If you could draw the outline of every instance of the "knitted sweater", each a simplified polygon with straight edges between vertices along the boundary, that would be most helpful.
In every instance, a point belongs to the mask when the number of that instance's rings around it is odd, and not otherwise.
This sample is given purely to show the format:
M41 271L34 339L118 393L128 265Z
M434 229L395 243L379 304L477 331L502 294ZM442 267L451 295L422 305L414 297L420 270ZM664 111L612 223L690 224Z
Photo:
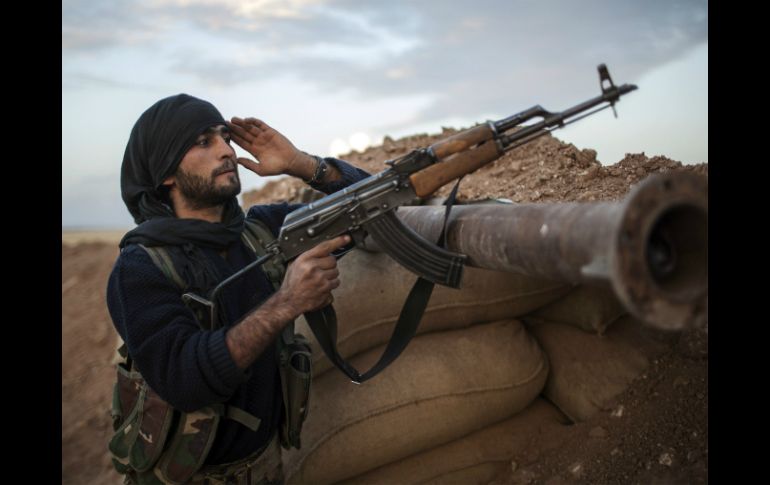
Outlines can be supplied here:
M205 464L218 464L236 461L253 453L268 442L277 430L281 410L282 398L275 346L271 346L244 372L235 365L225 343L225 333L274 292L270 280L259 270L232 283L224 289L221 299L226 318L225 327L211 331L201 330L190 311L181 300L182 291L154 264L148 254L138 245L128 245L119 255L109 279L107 290L107 305L116 329L125 342L135 365L151 388L175 408L187 412L215 403L223 403L243 409L262 420L256 433L234 421L223 419L220 423L215 440ZM239 240L228 247L225 259L214 249L202 248L207 257L216 265L223 277L228 277L254 260L254 254ZM264 221L276 237L286 214L302 206L282 203L251 207L246 216ZM316 187L328 195L370 175L340 160L326 158L326 162L338 168L342 174L342 180Z

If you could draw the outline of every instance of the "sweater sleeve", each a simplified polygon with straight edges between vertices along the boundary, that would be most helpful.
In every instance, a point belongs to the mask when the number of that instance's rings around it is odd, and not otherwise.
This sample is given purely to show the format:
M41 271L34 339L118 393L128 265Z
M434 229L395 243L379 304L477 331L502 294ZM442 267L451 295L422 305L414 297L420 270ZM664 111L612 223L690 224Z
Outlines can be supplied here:
M209 331L200 329L192 313L181 300L181 290L163 274L141 247L133 245L123 250L115 265L108 281L107 302L115 327L125 342L135 365L151 388L173 406L183 411L192 411L213 403L226 401L246 378L246 374L236 366L225 343L225 328Z
M325 157L324 161L333 166L341 173L341 179L336 181L323 184L310 184L312 188L328 194L333 193L344 188L371 175L363 170L353 166L347 162L333 157Z

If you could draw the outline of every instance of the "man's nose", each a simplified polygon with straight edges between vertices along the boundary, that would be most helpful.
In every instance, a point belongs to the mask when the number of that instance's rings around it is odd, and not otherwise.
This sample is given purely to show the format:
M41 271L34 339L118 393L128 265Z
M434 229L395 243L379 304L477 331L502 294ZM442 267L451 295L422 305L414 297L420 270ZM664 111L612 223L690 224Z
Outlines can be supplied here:
M235 156L235 152L233 147L228 143L226 138L222 136L215 137L217 145L218 155L219 153L220 158L231 158Z

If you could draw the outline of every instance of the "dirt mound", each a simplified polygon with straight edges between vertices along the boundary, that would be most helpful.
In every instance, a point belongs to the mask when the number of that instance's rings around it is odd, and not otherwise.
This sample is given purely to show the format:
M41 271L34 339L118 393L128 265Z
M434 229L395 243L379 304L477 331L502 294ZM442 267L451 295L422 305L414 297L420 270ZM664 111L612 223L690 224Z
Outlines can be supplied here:
M597 160L595 151L590 149L581 150L571 144L566 144L549 134L510 151L497 160L468 175L462 180L457 199L462 202L492 198L502 198L520 202L607 201L621 199L633 185L652 173L680 170L708 174L708 164L686 165L662 156L647 157L644 153L627 155L615 165L603 165ZM428 146L457 132L457 130L445 128L441 134L431 135L423 134L406 137L396 140L386 137L382 145L370 147L363 152L354 151L339 157L372 174L388 168L384 162L404 155L414 149ZM244 207L282 200L301 201L307 185L295 178L285 178L269 182L262 189L243 193ZM448 196L453 184L447 184L434 195L440 197Z
M534 445L526 461L511 464L511 471L497 478L496 483L707 483L708 450L707 402L708 392L707 329L683 333L677 346L653 364L647 373L616 399L614 408L587 421L570 427L556 438L564 445L547 454ZM111 432L109 409L114 371L111 362L114 355L116 338L105 304L106 281L118 252L117 244L91 243L62 247L62 483L67 484L120 484L123 480L112 470L106 448ZM548 135L514 150L463 180L459 194L461 202L495 197L523 202L616 200L622 198L632 185L652 173L678 169L708 174L708 164L685 165L661 156L648 157L643 154L630 154L614 165L602 166L593 150L582 150ZM437 135L422 134L394 140L387 137L382 145L340 156L373 174L386 168L383 161L404 155L411 149L424 147L457 131L449 128ZM268 183L262 190L244 193L244 206L283 200L300 201L308 196L301 181L287 178ZM446 196L451 187L443 187L437 195Z
M123 482L113 470L106 449L112 430L110 414L114 369L111 362L116 346L116 335L106 307L106 283L113 264L118 255L117 244L88 243L75 246L62 245L62 484L118 484Z
M586 421L561 429L542 439L558 439L562 446L552 451L542 453L536 445L523 460L511 462L511 470L500 475L491 484L497 485L543 483L550 485L567 484L649 483L662 484L708 484L708 364L707 333L701 330L684 332L673 350L653 361L649 369L621 394L608 403L608 409Z

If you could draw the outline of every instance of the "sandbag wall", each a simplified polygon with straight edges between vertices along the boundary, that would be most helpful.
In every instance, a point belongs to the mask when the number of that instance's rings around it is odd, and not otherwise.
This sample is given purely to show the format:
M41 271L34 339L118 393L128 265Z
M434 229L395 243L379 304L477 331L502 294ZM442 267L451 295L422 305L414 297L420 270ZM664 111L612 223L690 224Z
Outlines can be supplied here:
M564 426L567 421L584 419L601 406L597 399L610 399L644 368L646 354L641 351L624 360L622 352L635 345L636 322L628 320L618 333L608 324L623 320L623 312L610 293L508 273L466 268L461 290L436 286L415 338L401 356L376 378L355 386L328 362L303 320L298 322L297 330L309 337L313 345L314 375L309 414L302 433L302 449L284 452L284 469L288 483L410 483L426 481L480 483L487 481L521 448L509 441L507 447L490 446L460 459L468 446L518 430ZM355 250L339 261L342 284L334 293L338 322L338 346L341 354L362 372L374 364L382 353L407 294L416 278L384 254ZM619 377L598 378L597 385L610 381L615 385L598 397L590 396L578 385L569 386L575 356L588 342L611 349L624 373ZM544 393L551 403L537 397Z
M562 443L559 439L561 428L567 425L567 420L559 410L539 396L524 410L503 421L475 431L458 439L372 470L342 483L346 485L362 484L377 485L389 485L400 483L441 484L485 484L506 473L510 473L512 457L521 466L530 465L538 456L531 451L534 447L541 453L558 447Z
M383 253L354 250L338 261L341 283L334 292L335 300L334 306L338 321L338 350L343 357L350 357L387 342L409 292L417 277ZM465 267L461 290L436 285L417 331L418 335L426 333L467 327L478 323L520 317L570 294L572 287L567 284L508 273ZM319 376L333 367L318 345L304 319L300 317L297 322L297 331L310 338L313 348L314 375Z

